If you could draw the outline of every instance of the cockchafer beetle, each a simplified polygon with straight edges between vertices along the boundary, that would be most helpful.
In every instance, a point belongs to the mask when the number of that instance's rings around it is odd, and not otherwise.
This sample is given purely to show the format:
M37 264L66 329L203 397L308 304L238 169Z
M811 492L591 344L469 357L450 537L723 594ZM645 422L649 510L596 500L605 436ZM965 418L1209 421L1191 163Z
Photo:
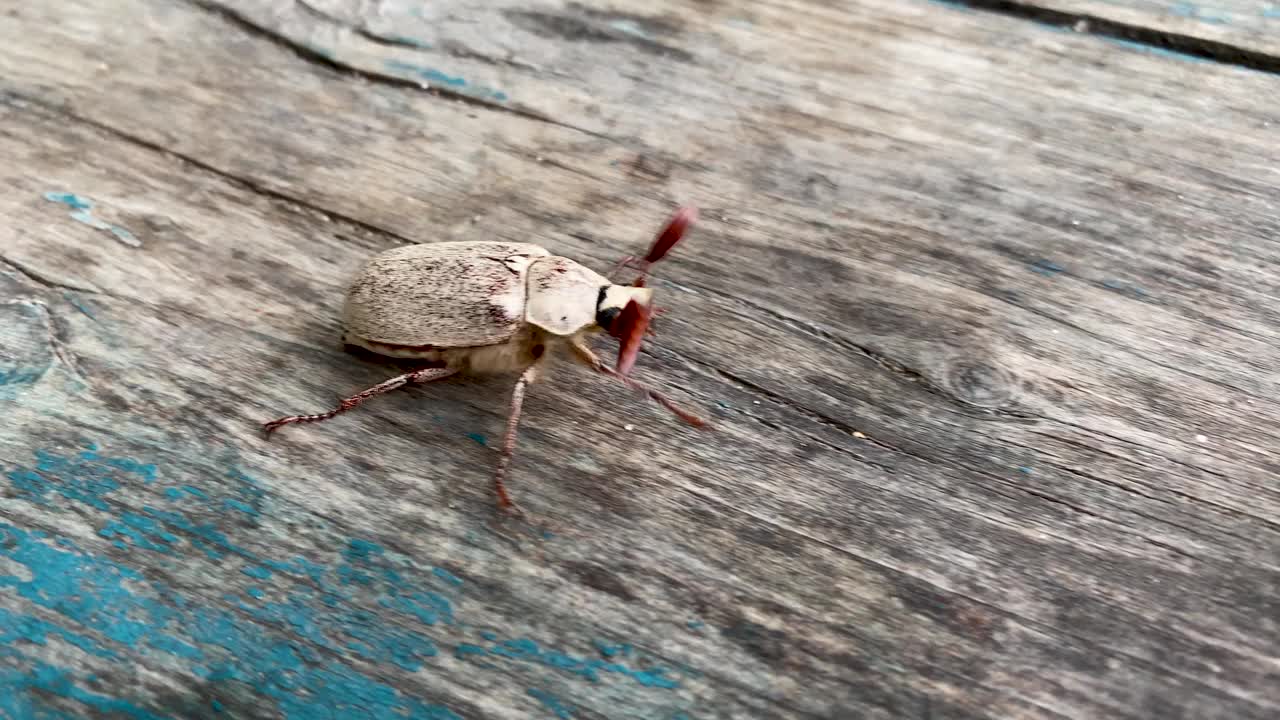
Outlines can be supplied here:
M685 207L676 212L643 258L626 257L607 278L570 259L553 255L541 245L487 241L417 244L384 251L367 262L349 288L343 312L343 339L346 344L385 356L424 360L426 366L392 378L340 401L337 408L318 414L287 416L263 424L267 434L287 424L324 421L353 408L372 397L412 384L429 382L460 373L475 375L520 373L511 396L508 419L494 484L500 510L517 510L504 484L514 450L524 395L555 352L566 347L579 362L650 397L689 424L702 427L706 421L676 405L664 395L629 376L652 317L652 289L644 286L648 270L674 247L697 217L696 209ZM588 347L587 338L603 331L620 340L616 367L610 368ZM612 279L627 268L640 273L630 284L617 284Z

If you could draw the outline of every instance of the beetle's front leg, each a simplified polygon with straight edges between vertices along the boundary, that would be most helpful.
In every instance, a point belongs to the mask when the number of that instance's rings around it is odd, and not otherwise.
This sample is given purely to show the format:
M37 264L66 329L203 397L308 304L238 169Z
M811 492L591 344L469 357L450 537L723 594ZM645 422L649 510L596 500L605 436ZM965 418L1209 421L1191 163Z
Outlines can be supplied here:
M646 395L687 423L699 427L706 426L706 420L680 407L662 393L607 366L591 349L582 337L576 337L571 341L570 345L576 357L583 363L600 373L618 380L629 387Z
M505 487L505 480L516 445L519 420L521 415L523 402L527 387L537 379L542 363L535 363L527 368L521 375L512 392L507 423L503 441L502 452L494 477L494 487L500 509L518 513L522 512L511 499Z

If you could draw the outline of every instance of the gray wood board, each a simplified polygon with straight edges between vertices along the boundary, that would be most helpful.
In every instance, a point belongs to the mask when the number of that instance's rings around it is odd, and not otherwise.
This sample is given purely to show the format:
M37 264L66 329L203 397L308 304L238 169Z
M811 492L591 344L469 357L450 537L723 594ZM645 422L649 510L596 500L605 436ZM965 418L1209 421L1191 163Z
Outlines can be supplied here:
M366 18L337 5L120 1L13 8L0 23L0 191L5 432L0 559L0 672L13 707L143 717L391 717L1273 717L1280 704L1280 489L1277 485L1277 164L1275 75L1175 60L1104 40L926 3L865 3L837 11L797 2L742 10L714 4L455 6L418 25L393 2ZM518 500L551 530L496 526L488 483L511 382L458 380L398 392L324 425L288 428L266 443L255 424L280 414L316 410L397 370L339 349L336 322L344 283L369 254L406 242L477 238L538 242L600 269L642 246L678 201L703 207L702 223L657 274L663 315L637 373L714 417L713 433L685 428L615 385L564 362L528 399L512 486ZM404 20L393 43L378 17Z
M1196 39L1214 44L1208 48L1230 56L1230 48L1237 48L1249 54L1268 56L1274 61L1280 61L1280 3L1263 0L1211 0L1207 2L1185 2L1165 0L1037 0L1020 4L1020 11L1035 16L1037 7L1101 21L1119 23L1132 29L1151 31L1143 34L1157 40L1162 34L1180 46L1185 38L1188 48L1194 48ZM976 5L997 5L980 1Z

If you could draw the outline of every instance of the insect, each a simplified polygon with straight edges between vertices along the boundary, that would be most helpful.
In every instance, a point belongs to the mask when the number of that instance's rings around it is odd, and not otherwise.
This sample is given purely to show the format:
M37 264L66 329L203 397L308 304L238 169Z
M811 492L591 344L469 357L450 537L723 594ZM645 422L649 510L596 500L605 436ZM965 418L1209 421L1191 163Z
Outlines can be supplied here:
M384 251L367 262L349 287L343 312L343 339L346 344L391 357L423 360L424 366L342 399L336 408L317 414L282 417L262 425L267 435L284 425L324 421L352 409L370 398L411 384L431 382L460 373L472 375L519 374L512 391L501 453L493 478L499 509L518 511L504 485L513 453L526 389L537 380L552 357L566 348L579 363L646 395L689 424L702 428L706 420L681 408L660 392L629 376L653 316L652 289L645 286L648 270L674 247L697 217L695 208L679 209L657 236L644 258L627 257L620 261L607 278L568 258L556 256L537 244L484 241L419 244ZM616 365L610 368L589 348L588 337L604 332L620 341ZM613 279L628 268L640 274L629 284L616 284Z

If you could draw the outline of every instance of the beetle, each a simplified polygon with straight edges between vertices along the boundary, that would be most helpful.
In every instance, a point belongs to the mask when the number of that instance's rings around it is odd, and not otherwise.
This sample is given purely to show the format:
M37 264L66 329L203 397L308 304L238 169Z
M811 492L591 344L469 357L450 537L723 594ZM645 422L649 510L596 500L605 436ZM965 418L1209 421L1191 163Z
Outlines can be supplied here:
M557 256L536 244L492 241L464 241L418 244L389 249L368 260L349 287L342 312L343 343L388 357L422 360L425 365L342 399L336 408L317 414L287 416L262 424L267 436L284 425L327 421L373 397L411 384L426 383L461 373L471 375L519 374L512 391L501 453L493 478L499 509L519 512L504 484L515 449L517 432L526 389L538 379L551 357L566 348L579 363L641 392L692 426L706 427L706 420L681 408L658 391L630 377L644 336L650 333L653 290L644 284L650 268L678 243L697 216L696 208L682 207L671 217L643 258L625 257L606 278L570 258ZM588 338L604 332L620 341L616 366L610 367L588 346ZM613 279L626 268L640 273L630 284L617 284Z

